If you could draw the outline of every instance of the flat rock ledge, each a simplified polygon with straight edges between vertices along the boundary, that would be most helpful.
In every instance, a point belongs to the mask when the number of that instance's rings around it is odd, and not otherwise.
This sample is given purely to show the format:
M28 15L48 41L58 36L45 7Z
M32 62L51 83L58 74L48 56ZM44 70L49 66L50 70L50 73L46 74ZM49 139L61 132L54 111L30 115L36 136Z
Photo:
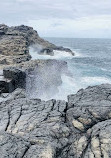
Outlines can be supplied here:
M0 157L3 158L111 158L111 84L102 84L102 85L90 87L78 91L77 94L71 95L68 96L68 102L63 101L59 100L55 100L43 101L39 99L31 99L27 98L24 89L17 89L12 93L2 93L0 97Z

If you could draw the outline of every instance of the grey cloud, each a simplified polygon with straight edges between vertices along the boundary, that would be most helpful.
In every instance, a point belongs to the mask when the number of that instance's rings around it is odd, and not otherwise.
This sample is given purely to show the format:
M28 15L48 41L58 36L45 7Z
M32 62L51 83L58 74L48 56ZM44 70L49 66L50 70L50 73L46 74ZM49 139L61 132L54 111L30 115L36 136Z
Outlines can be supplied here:
M57 22L59 23L55 23L51 24L52 27L56 27L61 26L64 24Z
M30 19L34 19L53 18L58 18L67 19L67 18L71 19L78 18L83 16L98 15L107 14L111 14L111 1L109 0L92 0L94 1L88 0L55 0L57 1L49 0L1 0L0 5L0 20L3 22L14 23L26 21Z
M96 30L96 28L100 27L95 27L95 22L93 18L97 19L96 22L97 24L97 21L99 25L98 18L99 17L101 17L103 28L100 32L99 34L103 35L102 34L102 30L104 33L104 25L106 25L106 23L105 18L109 16L108 20L110 20L111 18L111 1L109 0L57 0L7 0L1 0L0 3L0 23L5 23L9 25L29 24L39 31L41 35L45 36L46 35L53 36L58 35L63 37L65 32L67 37L73 35L72 32L79 34L84 36L85 32L84 31L79 31L78 33L79 27L82 30L81 28L83 28L83 22L82 24L83 17L88 18L84 23L86 22L87 24L91 23L93 27L92 30L94 31L87 32L90 26L86 25L84 26L87 31L86 32L87 36L91 35L92 37L91 32L95 35L100 31ZM108 22L109 27L109 31L107 32L111 32L110 30L111 26L110 22ZM71 29L67 28L67 27L68 21L70 26L71 24ZM75 29L75 26L77 22L78 25ZM111 34L111 33L107 33L107 35ZM88 19L92 19L91 21Z

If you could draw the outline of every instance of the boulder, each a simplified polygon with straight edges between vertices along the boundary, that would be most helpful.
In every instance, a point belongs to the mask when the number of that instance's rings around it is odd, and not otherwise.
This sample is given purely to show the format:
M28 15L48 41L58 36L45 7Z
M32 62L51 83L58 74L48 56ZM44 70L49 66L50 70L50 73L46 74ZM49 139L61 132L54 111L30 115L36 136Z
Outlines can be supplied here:
M59 47L54 50L64 51L70 53L73 57L75 55L74 52L72 52L69 48Z
M3 93L10 93L14 91L15 89L13 83L13 81L8 79L0 78L0 94Z
M15 89L13 85L12 79L8 79L4 78L3 73L3 71L0 71L0 94L3 93L10 93L14 91Z
M14 87L13 90L17 88L25 88L26 86L26 73L23 71L14 67L7 67L9 68L4 68L3 73L3 75L5 79L9 79L12 80L11 84L12 82L12 87Z
M46 48L47 49L42 49L39 54L42 55L47 55L54 56L54 54L53 50Z

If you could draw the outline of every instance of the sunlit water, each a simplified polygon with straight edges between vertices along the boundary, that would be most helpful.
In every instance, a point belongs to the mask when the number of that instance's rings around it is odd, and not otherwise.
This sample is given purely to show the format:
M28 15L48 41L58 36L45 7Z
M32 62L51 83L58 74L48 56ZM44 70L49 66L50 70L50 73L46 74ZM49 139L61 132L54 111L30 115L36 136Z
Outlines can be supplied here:
M67 99L67 95L75 93L80 89L82 88L86 88L87 86L91 86L100 84L105 83L111 83L111 40L109 39L77 39L51 38L47 38L45 39L59 46L62 46L70 48L75 54L75 56L74 57L70 55L70 54L66 52L54 51L54 56L40 55L32 50L31 48L30 50L30 54L31 52L32 59L56 59L63 60L67 61L69 70L72 74L72 76L70 76L62 75L62 85L58 87L59 91L53 98L58 99L62 99L66 100ZM50 99L52 98L47 98Z

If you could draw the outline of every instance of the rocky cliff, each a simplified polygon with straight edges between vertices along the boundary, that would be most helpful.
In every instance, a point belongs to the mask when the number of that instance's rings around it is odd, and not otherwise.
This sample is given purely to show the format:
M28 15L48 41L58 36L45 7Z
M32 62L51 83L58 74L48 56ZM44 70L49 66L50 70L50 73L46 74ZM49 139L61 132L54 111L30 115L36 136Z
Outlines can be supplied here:
M26 88L26 80L31 83L32 81L37 82L38 86L41 83L42 91L47 90L51 91L52 87L55 89L55 94L56 92L58 87L61 83L61 76L63 72L62 69L66 70L64 72L67 71L67 63L62 61L52 60L34 60L36 61L31 60L31 57L29 51L29 47L31 46L42 54L53 55L54 55L53 50L56 50L67 51L71 54L73 52L69 49L61 47L58 47L39 37L38 33L32 27L21 25L22 26L13 27L9 27L6 25L0 25L0 70L1 68L0 75L0 93L5 92L12 92L14 89L19 88ZM34 71L35 73L35 80L33 79L32 78ZM27 88L31 90L33 86L30 83L30 87ZM36 87L36 89L38 92L41 88ZM39 80L40 82L38 85Z
M31 97L35 91L41 95L41 89L47 93L56 93L58 87L61 83L61 75L64 73L68 74L67 63L63 61L51 60L30 60L31 58L29 52L29 46L33 44L38 44L42 45L42 52L47 50L49 54L54 49L59 49L64 50L64 47L58 47L45 41L39 37L36 31L29 27L25 26L13 27L9 27L5 25L1 25L0 28L0 158L111 158L111 84L105 84L86 88L78 91L77 94L68 95L68 101L57 100L53 99L48 101L44 101L36 97L37 96ZM27 90L27 86L28 84L28 92Z
M3 158L38 158L111 158L111 85L106 84L104 85L96 86L85 89L81 89L77 94L68 96L68 102L62 101L51 100L46 102L39 99L28 99L25 94L25 91L21 89L18 89L11 94L2 94L0 98L0 157Z
M52 55L53 50L56 50L67 51L73 55L74 55L70 49L61 47L58 47L51 43L50 43L39 37L38 33L31 27L25 26L23 25L14 27L10 27L1 24L0 27L0 64L8 64L19 63L25 61L27 61L31 59L31 57L29 53L29 46L33 46L36 50L39 46L40 50L39 50L42 55L44 52L49 55Z

